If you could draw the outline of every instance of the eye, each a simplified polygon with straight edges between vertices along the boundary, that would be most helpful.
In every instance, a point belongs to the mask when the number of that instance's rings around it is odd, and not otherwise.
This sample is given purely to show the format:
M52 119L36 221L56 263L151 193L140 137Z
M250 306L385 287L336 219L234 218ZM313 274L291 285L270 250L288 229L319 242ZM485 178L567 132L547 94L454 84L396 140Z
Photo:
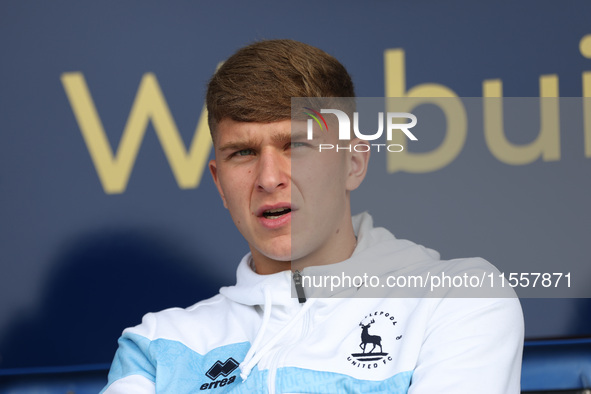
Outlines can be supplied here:
M234 153L234 155L239 156L247 156L255 154L253 149L243 149Z
M226 156L225 160L234 160L243 161L249 159L249 157L255 156L256 154L256 150L251 148L242 148L244 149L240 149L233 151Z
M294 149L292 148L297 148L310 146L311 145L305 142L294 141L290 143L289 148Z
M227 159L230 159L238 157L245 157L255 155L255 150L250 148L243 148L245 149L240 149L235 151L231 153L227 156Z

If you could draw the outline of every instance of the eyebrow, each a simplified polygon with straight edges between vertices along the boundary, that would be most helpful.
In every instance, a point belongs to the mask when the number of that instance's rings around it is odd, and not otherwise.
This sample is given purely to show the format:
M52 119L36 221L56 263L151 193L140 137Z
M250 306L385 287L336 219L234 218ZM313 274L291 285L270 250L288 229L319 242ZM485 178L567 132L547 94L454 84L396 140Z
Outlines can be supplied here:
M249 148L259 146L261 142L260 138L247 138L239 140L228 142L219 146L218 150L222 152L228 150L240 150L245 148ZM289 132L281 132L273 134L272 138L272 142L276 144L288 144L293 140L297 140L302 139L306 137L306 131L298 131L293 133Z
M307 132L302 130L298 131L296 131L291 133L291 137L290 135L291 140L297 140L306 139L307 137Z
M260 144L260 139L249 138L244 140L232 141L224 144L219 147L219 151L234 150L239 150L247 147L251 147L256 146Z
M289 143L292 139L292 136L290 132L279 132L272 135L272 139L273 143L280 144L285 144Z

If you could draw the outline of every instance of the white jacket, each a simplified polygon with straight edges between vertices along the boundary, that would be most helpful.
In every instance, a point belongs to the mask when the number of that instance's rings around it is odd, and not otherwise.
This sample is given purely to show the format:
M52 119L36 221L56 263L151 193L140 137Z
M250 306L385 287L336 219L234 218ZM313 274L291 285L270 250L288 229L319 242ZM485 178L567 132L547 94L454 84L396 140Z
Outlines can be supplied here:
M346 287L330 291L330 298L310 298L302 304L292 297L293 283L291 271L259 276L250 267L250 254L239 263L236 286L222 288L217 296L184 309L176 308L146 315L140 325L125 330L121 338L104 393L168 393L221 392L244 393L260 392L283 393L519 393L521 357L523 341L523 319L520 305L510 289L503 298L473 298L445 297L403 297L387 288L382 295L393 294L397 297L363 298L376 295L366 285ZM370 215L363 214L353 219L359 244L350 259L342 263L305 268L301 275L334 275L338 273L396 275L429 271L429 274L467 272L477 274L495 270L482 259L440 261L437 253L408 241L398 240L383 228L373 228ZM307 288L313 296L324 296L324 289Z

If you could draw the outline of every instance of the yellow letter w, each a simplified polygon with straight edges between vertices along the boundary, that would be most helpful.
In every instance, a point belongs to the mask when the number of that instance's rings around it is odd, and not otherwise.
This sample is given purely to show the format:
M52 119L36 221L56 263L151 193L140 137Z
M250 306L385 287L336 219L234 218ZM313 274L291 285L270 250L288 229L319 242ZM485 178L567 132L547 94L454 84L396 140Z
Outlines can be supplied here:
M116 153L112 150L83 75L79 72L62 73L61 80L105 193L109 194L124 193L149 121L151 121L168 160L176 180L181 189L189 189L198 187L209 156L211 141L207 123L207 110L203 108L188 153L185 147L161 90L155 75L151 73L144 73Z

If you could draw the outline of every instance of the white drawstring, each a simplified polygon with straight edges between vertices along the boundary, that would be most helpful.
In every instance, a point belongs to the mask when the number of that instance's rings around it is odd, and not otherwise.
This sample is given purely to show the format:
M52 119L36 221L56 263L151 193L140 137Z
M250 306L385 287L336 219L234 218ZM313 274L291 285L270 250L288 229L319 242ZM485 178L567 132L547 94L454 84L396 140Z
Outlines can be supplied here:
M261 349L255 353L255 344L258 345L257 341L262 337L261 332L265 329L268 322L268 318L265 322L265 317L263 318L263 323L255 341L244 360L240 365L241 373L240 375L243 381L245 381L254 367L260 360L285 334L296 322L302 318L302 317L317 299L308 299L307 301L293 318L272 338ZM267 305L267 298L265 298L265 304ZM265 316L267 311L267 306L265 308ZM265 297L268 295L265 292Z
M243 381L245 381L250 373L252 366L246 369L246 365L250 362L260 344L266 330L270 318L272 305L271 294L270 290L266 286L264 289L264 313L262 323L251 347L248 351L244 359L240 365L241 374L240 375Z

